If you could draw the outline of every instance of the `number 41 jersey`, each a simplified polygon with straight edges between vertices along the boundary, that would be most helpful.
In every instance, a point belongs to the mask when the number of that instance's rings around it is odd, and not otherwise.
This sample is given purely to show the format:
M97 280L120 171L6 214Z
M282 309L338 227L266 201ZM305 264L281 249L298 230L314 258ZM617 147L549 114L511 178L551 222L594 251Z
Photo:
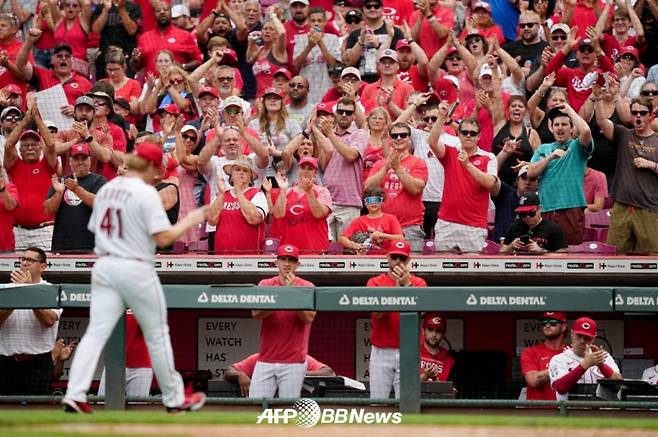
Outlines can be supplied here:
M153 235L172 228L167 217L156 189L152 186L147 184L139 177L124 176L114 179L102 187L95 196L93 211L88 224L88 229L95 234L95 253L100 256L108 255L150 262L154 262L155 242Z

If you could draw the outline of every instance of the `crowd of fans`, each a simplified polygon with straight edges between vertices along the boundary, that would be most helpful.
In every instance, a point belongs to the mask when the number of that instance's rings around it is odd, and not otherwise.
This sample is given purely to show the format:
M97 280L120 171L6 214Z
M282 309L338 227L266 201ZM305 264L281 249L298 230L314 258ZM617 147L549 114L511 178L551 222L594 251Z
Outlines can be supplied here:
M583 242L586 216L611 207L608 241L622 254L658 252L658 83L658 3L654 0L539 0L499 2L460 0L184 0L30 0L0 2L0 247L7 252L33 247L54 252L92 252L94 236L85 229L98 190L104 183L122 173L123 157L142 141L161 144L167 164L157 187L172 223L202 203L211 205L207 226L190 230L182 240L187 249L222 254L262 254L266 238L298 246L303 254L319 254L340 246L350 253L385 253L392 242L405 238L418 253L430 239L438 251L479 252L493 239L504 253L556 253ZM61 85L66 98L55 123L42 115L46 108L34 93Z

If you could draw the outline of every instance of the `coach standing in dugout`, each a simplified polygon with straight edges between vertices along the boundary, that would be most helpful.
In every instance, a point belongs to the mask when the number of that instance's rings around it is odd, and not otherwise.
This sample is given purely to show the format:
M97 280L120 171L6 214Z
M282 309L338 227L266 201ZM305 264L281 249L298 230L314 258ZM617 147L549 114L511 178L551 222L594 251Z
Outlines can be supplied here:
M399 312L372 312L371 317L372 329L370 339L372 345L369 368L370 380L370 399L386 399L390 397L391 385L395 389L395 398L399 400L400 390L400 316ZM427 283L423 279L411 274L409 270L411 248L407 241L401 240L392 243L387 253L387 259L389 267L388 272L369 279L367 283L367 287L426 287Z
M565 350L565 340L568 330L567 318L565 313L559 312L544 312L540 323L545 340L541 343L527 348L522 352L520 360L521 368L522 373L526 382L526 400L556 400L556 395L555 390L551 387L548 368L549 363L552 357L561 353Z
M249 390L249 398L273 398L278 389L279 398L291 399L300 397L307 366L308 347L311 325L316 315L316 311L290 310L253 310L252 317L262 321L260 335L259 357L255 366ZM315 287L312 283L296 276L296 271L300 264L299 259L300 249L293 245L286 244L278 247L276 263L279 272L278 276L260 281L258 286L283 287Z

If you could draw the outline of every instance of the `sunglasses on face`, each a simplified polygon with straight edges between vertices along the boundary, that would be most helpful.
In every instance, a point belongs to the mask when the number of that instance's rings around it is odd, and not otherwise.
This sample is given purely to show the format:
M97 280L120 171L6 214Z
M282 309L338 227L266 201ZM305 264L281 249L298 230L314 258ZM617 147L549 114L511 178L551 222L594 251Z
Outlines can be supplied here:
M631 60L635 61L635 57L633 55L629 54L625 54L620 57L620 59L625 60Z
M349 116L353 115L354 111L354 110L336 109L336 113L339 115L345 116Z
M545 327L550 325L551 327L555 327L561 324L561 322L557 320L553 319L545 319L540 322L541 325Z
M438 116L427 116L429 117L424 117L423 119L425 123L436 122L438 120Z
M451 56L446 59L449 61L460 61L461 59L461 57L459 56Z
M558 41L560 40L565 41L567 40L567 36L565 35L552 35L551 38L554 41Z
M107 106L107 103L102 101L96 101L98 102L94 102L94 106L97 107L102 107Z
M631 110L631 115L636 116L647 116L650 112L647 110Z
M533 28L537 23L520 23L519 25L520 29Z
M658 96L658 89L654 90L645 90L641 91L641 95L646 97L649 96Z
M170 82L171 84L176 85L183 83L185 81L182 79L171 79Z
M369 196L364 198L364 203L367 204L373 204L382 203L383 201L383 197L379 196Z
M233 77L218 77L217 80L219 82L231 82L233 79L234 81Z
M23 117L18 115L14 116L10 115L11 116L6 116L4 119L5 121L14 122L22 121Z
M460 130L459 132L462 136L469 137L476 137L480 134L479 133L478 131L468 130Z
M521 218L532 218L536 216L537 212L536 210L532 210L534 211L526 212L519 212L518 215Z
M370 9L377 10L381 8L381 5L379 4L374 4L370 3L372 4L365 4L364 7L366 9Z
M581 46L583 47L579 47L578 51L581 53L593 53L594 50L593 49L591 46Z
M408 257L403 255L397 254L393 254L389 255L392 260L408 261Z
M224 108L224 112L229 115L237 115L241 113L242 111L241 109L237 108L226 108L225 110Z
M401 139L405 139L409 137L409 133L407 132L401 132L399 133L390 133L390 137L394 140Z
M183 139L196 142L197 138L196 136L190 135L182 135L182 137Z
M356 18L349 18L351 19L347 19L346 22L348 24L357 24L361 23L362 19Z

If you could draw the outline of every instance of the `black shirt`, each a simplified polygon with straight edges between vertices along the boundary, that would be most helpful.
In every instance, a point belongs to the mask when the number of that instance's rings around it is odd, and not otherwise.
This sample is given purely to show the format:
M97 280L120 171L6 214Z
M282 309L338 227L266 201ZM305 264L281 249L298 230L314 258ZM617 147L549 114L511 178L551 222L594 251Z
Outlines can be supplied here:
M550 252L554 252L560 249L568 248L564 235L558 226L549 220L544 219L531 230L523 220L519 219L512 224L507 231L504 244L508 245L517 238L528 235L530 240L535 241L538 246Z
M376 61L377 47L371 47L363 46L362 53L357 67L361 74L361 80L370 83L375 82L379 77L376 68ZM346 49L350 49L355 46L361 34L361 28L351 32L347 38ZM373 34L377 36L381 44L387 37L386 25L382 24L379 28L373 30ZM394 27L394 35L391 43L390 48L394 50L398 41L404 39L404 35L398 27Z
M541 56L543 49L549 44L545 41L541 40L536 43L528 45L524 44L520 39L507 44L503 47L513 58L520 57L518 64L522 67L527 61L534 62L538 57L541 61Z
M137 36L141 33L142 23L142 13L140 7L131 1L126 1L125 6L129 16L133 21L137 23L138 29L136 33L132 36L128 34L119 15L119 10L114 4L109 11L107 21L100 34L100 49L101 53L97 59L98 64L105 65L105 55L109 46L116 46L123 49L124 55L130 56L137 44ZM102 6L97 6L92 15L92 24L101 14L102 10ZM104 69L99 72L102 77L106 77Z
M91 252L94 248L94 234L89 231L87 227L92 211L79 197L72 192L66 189L63 194L62 200L55 216L55 221L52 242L52 252ZM107 181L104 177L95 173L91 173L83 178L78 178L78 185L88 192L95 194ZM55 190L51 187L46 198L49 199L55 195Z

